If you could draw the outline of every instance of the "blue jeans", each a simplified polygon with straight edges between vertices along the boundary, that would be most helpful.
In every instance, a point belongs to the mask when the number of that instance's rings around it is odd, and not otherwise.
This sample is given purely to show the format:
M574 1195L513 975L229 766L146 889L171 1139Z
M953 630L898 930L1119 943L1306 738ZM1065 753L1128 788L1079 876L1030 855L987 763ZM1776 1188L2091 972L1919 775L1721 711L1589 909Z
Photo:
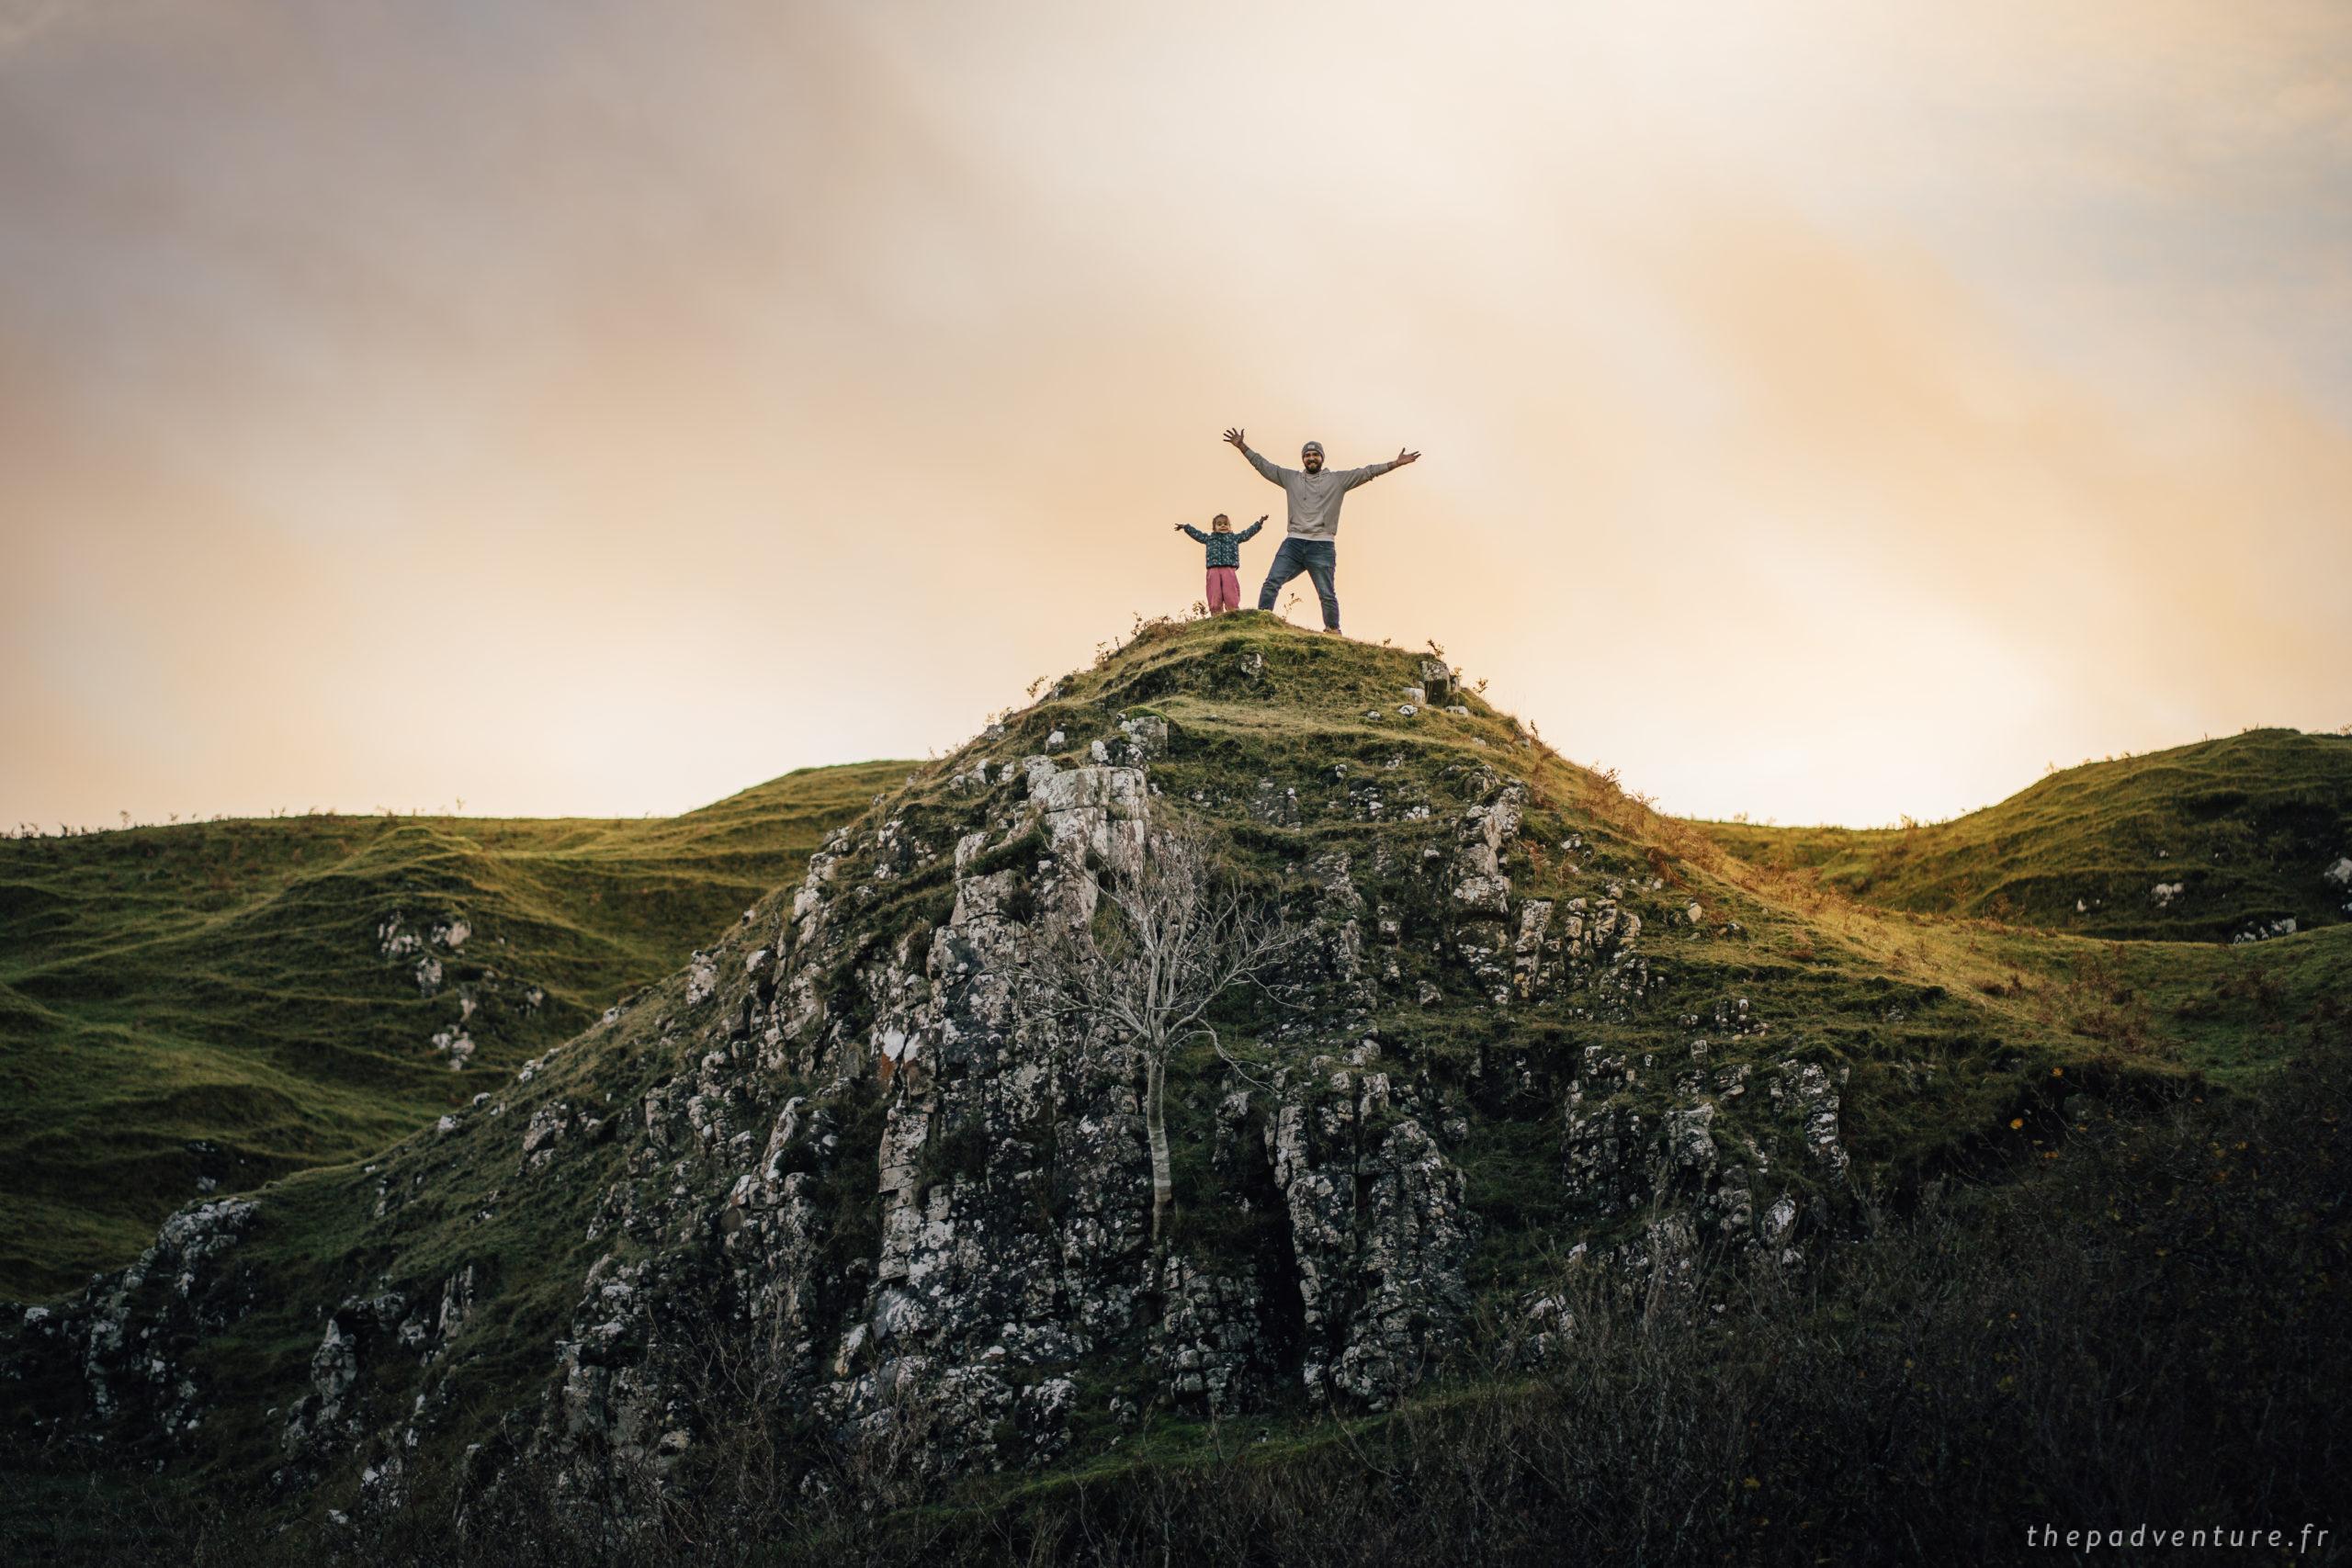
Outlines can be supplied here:
M1258 607L1262 611L1273 611L1278 591L1302 572L1307 574L1319 599L1325 628L1336 632L1340 627L1340 609L1335 590L1336 551L1334 541L1290 537L1283 541L1271 563L1261 592Z

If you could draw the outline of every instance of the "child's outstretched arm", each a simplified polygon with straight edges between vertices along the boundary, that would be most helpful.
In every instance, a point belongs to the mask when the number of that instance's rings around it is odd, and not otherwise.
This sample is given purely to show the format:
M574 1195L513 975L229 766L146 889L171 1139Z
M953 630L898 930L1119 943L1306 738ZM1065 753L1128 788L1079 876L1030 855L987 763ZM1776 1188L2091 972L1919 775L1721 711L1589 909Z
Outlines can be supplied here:
M1176 530L1185 533L1196 541L1205 544L1208 540L1208 536L1192 525L1179 523L1175 526Z
M1239 532L1235 537L1237 543L1245 542L1256 536L1263 526L1268 518L1264 514L1254 522L1246 529Z

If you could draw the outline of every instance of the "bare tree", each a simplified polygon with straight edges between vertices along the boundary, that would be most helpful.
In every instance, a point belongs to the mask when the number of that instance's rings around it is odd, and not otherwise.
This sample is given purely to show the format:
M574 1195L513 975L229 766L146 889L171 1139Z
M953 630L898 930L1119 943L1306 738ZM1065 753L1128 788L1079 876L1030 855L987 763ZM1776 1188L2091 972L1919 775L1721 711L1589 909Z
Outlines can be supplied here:
M1162 1246L1173 1187L1165 1116L1167 1066L1173 1053L1190 1039L1204 1038L1230 1063L1208 1017L1211 1008L1237 984L1261 978L1307 932L1285 920L1279 901L1257 898L1219 859L1214 839L1198 824L1184 822L1148 835L1140 856L1091 879L1096 896L1089 917L1048 920L1035 953L1035 971L1057 1010L1122 1036L1136 1049L1145 1071L1143 1100L1153 1185L1151 1237L1156 1257Z

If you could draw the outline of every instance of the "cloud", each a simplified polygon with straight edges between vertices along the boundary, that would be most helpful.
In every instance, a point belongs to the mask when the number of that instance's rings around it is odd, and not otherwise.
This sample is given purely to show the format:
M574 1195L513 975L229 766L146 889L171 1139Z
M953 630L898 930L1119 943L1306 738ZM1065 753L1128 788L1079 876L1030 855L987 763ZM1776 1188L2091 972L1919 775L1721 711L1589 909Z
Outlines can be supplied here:
M36 39L47 29L63 18L69 10L67 0L0 0L0 60Z
M1168 524L1274 499L1215 438L1238 422L1274 450L1319 434L1343 461L1419 445L1428 460L1351 500L1340 580L1357 635L1439 639L1573 755L1607 761L1675 808L1877 821L1977 805L2070 758L2268 720L2329 725L2352 626L2325 598L2351 562L2332 516L2347 468L2338 103L2324 78L2347 29L2312 11L2233 32L2189 10L2126 30L2102 56L2038 9L1990 14L1990 39L1827 3L1769 28L1739 15L1539 7L1403 37L1374 13L708 6L673 8L172 6L156 27L93 28L2 75L0 392L38 416L0 424L0 544L11 558L0 711L36 743L0 761L0 815L445 802L514 812L679 809L794 765L952 746L1033 677L1081 660L1133 611L1181 607L1199 592ZM2183 242L2204 220L2259 243Z

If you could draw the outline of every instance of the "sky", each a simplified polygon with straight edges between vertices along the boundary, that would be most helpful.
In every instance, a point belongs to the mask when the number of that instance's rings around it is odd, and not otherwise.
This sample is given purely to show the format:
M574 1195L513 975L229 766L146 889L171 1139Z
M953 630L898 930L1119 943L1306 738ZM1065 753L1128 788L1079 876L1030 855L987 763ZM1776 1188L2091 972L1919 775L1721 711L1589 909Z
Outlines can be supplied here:
M1971 810L2078 761L2277 724L2333 731L2352 713L2352 8L2324 0L1598 5L601 4L594 0L0 0L0 826L328 809L624 816L684 810L800 765L943 752L1145 615L1182 612L1202 595L1199 551L1172 525L1276 513L1242 558L1246 598L1271 556L1283 500L1218 439L1229 425L1285 463L1313 436L1344 467L1423 451L1346 502L1339 579L1350 635L1444 651L1559 750L1685 814L1863 825Z

